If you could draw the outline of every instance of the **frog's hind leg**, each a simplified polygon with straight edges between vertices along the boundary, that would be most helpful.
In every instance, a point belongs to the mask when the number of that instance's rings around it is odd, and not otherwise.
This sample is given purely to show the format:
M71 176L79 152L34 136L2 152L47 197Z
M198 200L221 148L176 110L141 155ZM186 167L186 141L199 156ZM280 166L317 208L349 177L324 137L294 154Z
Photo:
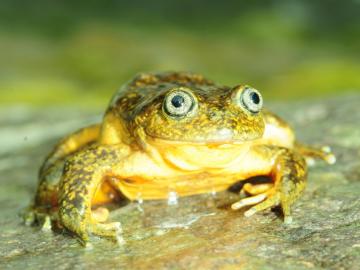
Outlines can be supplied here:
M309 164L313 164L314 163L314 159L319 159L323 160L329 164L333 164L336 163L336 158L332 151L330 147L328 146L319 147L319 148L296 142L294 148L297 152L304 156Z
M306 180L307 170L305 160L297 152L284 148L273 148L271 151L276 158L273 162L270 163L271 169L270 176L273 181L273 186L264 186L260 188L250 189L256 195L242 199L232 205L232 209L236 210L251 205L255 205L245 212L245 216L249 217L260 211L279 205L282 207L285 222L288 223L292 221L291 216L290 207L298 198L304 189Z
M47 157L41 168L39 173L41 178L48 173L47 171L56 164L57 161L62 160L71 154L75 152L89 144L95 141L99 138L100 134L101 124L95 124L90 126L83 128L71 134L63 139L57 144L53 150Z
M45 160L39 172L39 182L34 205L39 206L53 206L57 204L57 199L58 187L62 174L66 158L71 154L96 140L99 136L100 132L100 125L93 125L82 129L70 135L61 141L48 156Z
M57 219L53 215L57 212L52 210L57 207L58 201L58 188L66 159L69 155L91 143L98 139L100 132L100 125L98 124L86 127L75 132L65 138L55 146L54 150L47 156L39 172L39 180L38 187L35 198L31 206L26 209L23 214L24 223L28 225L38 224L42 226L48 227L49 220Z
M36 194L34 199L30 206L24 211L22 216L25 224L29 226L34 225L38 225L42 227L42 229L47 229L51 226L52 220L56 220L56 214L58 202L58 185L60 181L64 165L64 161L57 161L48 169L46 174L45 174L40 178Z

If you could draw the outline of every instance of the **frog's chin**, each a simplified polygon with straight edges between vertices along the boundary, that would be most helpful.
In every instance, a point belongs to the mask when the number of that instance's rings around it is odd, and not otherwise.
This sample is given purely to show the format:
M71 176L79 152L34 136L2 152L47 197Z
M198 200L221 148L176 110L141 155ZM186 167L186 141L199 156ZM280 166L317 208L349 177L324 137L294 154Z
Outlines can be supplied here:
M152 137L148 137L147 144L150 151L153 156L160 156L170 164L182 170L186 170L190 171L206 169L219 169L228 168L236 165L249 151L252 144L248 143L233 141L205 141L200 142L194 141L175 141Z

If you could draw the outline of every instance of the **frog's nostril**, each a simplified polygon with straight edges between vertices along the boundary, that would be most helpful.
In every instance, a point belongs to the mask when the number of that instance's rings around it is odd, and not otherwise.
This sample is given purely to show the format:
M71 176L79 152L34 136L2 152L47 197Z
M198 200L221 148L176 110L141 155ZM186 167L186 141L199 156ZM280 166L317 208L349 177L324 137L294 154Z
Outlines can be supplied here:
M218 131L218 135L223 139L227 139L232 137L233 135L233 133L231 129L225 128L223 128Z
M217 120L221 118L221 113L216 111L212 111L210 112L209 113L209 119L215 121L213 120Z

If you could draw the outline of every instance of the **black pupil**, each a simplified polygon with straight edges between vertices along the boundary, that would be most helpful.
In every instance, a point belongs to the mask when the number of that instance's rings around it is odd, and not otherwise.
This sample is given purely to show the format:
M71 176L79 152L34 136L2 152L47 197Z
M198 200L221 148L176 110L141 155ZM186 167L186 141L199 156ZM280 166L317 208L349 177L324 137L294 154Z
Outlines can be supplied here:
M260 99L259 95L255 92L251 92L253 93L250 93L250 98L254 104L258 104L260 103Z
M184 97L181 96L181 95L177 95L173 97L171 101L172 105L176 108L177 108L181 107L184 103L185 101Z

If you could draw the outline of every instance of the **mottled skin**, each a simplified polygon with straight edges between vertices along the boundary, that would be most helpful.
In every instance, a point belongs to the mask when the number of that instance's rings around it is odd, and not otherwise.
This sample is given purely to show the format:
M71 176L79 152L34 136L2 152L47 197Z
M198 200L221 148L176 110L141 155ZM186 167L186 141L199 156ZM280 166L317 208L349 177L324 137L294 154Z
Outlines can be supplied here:
M170 191L182 196L225 190L238 181L261 175L270 177L271 182L257 185L245 184L243 190L247 197L232 205L232 210L253 205L244 215L250 216L259 211L275 206L281 206L286 223L292 221L290 208L303 191L306 183L307 167L304 157L320 158L332 164L335 160L334 156L326 149L316 149L296 143L294 133L286 123L275 115L265 110L258 113L251 113L236 102L236 98L246 87L241 85L233 87L219 86L197 74L185 73L161 73L157 74L140 74L119 90L112 100L101 124L90 126L70 135L61 141L47 158L40 171L40 179L35 201L26 218L29 223L38 222L45 216L50 218L53 225L63 227L78 236L83 243L87 242L91 234L109 237L116 237L120 230L119 223L107 223L108 209L98 206L115 201L124 196L130 200L136 200L139 196L143 199L166 199ZM164 100L167 94L182 88L194 96L196 109L183 117L175 118L168 115L164 110Z

